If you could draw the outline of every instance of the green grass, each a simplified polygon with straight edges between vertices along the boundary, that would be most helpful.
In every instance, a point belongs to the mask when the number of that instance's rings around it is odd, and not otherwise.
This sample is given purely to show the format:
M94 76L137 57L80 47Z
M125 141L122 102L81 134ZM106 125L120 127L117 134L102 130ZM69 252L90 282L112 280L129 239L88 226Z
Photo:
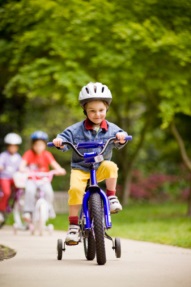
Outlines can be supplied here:
M177 246L187 248L191 248L191 218L186 216L186 203L171 203L166 203L157 204L141 203L132 203L125 207L121 213L112 216L112 229L108 231L108 235L143 241L146 241L164 244ZM68 214L58 214L55 220L50 221L55 225L55 229L62 230L67 230L68 226Z
M171 245L184 247L187 248L191 248L191 218L185 217L186 211L186 205L178 203L154 204L145 204L133 204L126 208L124 210L122 213L117 215L117 217L112 216L113 228L111 231L111 235L132 239L146 241L154 242Z

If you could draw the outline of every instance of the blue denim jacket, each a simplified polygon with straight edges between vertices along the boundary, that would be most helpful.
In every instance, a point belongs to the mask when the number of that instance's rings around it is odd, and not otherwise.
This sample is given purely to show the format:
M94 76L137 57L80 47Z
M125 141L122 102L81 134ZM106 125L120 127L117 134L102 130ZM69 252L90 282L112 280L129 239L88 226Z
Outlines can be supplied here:
M106 121L108 127L107 131L106 129L102 129L100 128L98 132L94 130L90 130L85 128L85 121L81 121L72 125L67 128L61 133L56 136L64 141L68 141L75 145L80 142L97 141L102 141L105 143L109 138L114 137L115 137L118 132L124 132L123 130L116 125L110 122ZM72 157L71 166L73 169L81 169L79 170L89 171L90 164L89 163L85 163L83 159L81 158L73 151L72 153ZM104 160L111 160L112 154L112 149L115 148L119 149L123 147L126 144L112 143L110 144L109 144L106 150L103 155L104 156ZM89 152L94 151L91 149L85 149L87 150L80 149L80 153ZM72 149L70 147L65 145L62 151L68 151L66 150ZM99 153L101 148L97 148L93 150ZM99 167L100 163L96 163L95 165L96 169Z

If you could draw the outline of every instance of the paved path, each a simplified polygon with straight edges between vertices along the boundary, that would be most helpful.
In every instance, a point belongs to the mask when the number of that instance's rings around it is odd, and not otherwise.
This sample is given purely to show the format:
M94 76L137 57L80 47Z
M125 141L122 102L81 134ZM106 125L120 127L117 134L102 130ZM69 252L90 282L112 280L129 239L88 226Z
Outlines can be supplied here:
M122 287L191 287L191 250L149 243L126 240L122 240L122 257L117 259L111 247L111 243L107 240L106 252L107 254L107 263L103 266L98 266L96 260L92 261L87 261L84 256L82 243L74 247L68 247L64 253L62 261L57 261L57 256L56 247L58 238L64 238L65 234L61 232L54 232L53 236L47 235L41 237L37 235L32 236L27 232L20 232L15 236L10 228L6 227L0 230L0 244L6 245L17 250L17 255L11 259L0 262L0 287L58 287L62 286L95 287L114 287L112 286Z

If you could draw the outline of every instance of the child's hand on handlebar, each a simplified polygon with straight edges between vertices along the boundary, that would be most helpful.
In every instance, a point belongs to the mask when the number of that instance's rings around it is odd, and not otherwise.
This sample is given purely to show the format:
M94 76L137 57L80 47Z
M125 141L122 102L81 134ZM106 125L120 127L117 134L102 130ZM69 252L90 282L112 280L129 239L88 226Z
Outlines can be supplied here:
M63 168L57 168L55 171L55 175L59 175L57 176L61 175L65 175L66 174L66 170Z
M64 147L62 144L62 139L58 138L56 138L53 140L53 144L57 147L62 148Z
M118 132L116 135L117 141L115 142L118 142L122 144L123 144L127 141L125 139L127 135L125 132Z

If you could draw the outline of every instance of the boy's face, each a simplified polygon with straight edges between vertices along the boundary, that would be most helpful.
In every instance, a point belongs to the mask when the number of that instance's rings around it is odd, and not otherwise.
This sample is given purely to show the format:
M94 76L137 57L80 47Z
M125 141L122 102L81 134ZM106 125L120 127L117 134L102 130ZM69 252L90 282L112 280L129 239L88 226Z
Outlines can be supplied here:
M18 145L9 145L7 146L7 150L10 154L14 154L18 151L19 147Z
M88 103L87 103L85 107L86 112L88 117L90 121L97 125L100 125L103 120L105 119L107 110L107 107L105 103L101 101L92 101Z
M46 143L42 140L38 140L34 142L32 146L33 149L36 154L41 154L46 148Z

